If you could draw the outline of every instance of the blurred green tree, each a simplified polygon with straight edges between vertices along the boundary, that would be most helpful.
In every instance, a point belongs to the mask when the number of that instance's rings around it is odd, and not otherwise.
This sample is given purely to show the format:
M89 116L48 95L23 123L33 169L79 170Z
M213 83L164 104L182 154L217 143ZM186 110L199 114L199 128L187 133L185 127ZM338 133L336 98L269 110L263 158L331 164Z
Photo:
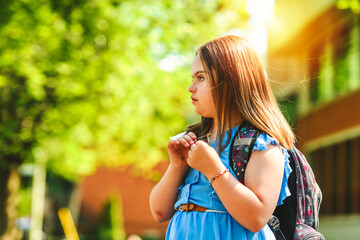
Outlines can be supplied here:
M360 13L360 0L337 0L337 7L340 9L349 9L354 13Z
M247 17L244 0L235 4L228 0L177 1L165 0L70 0L60 1L0 0L0 148L0 223L0 235L15 239L16 202L12 200L19 188L19 165L25 162L34 162L43 164L53 172L71 180L75 180L94 171L99 164L114 166L121 164L135 164L141 170L149 169L158 161L165 158L167 137L182 130L186 124L194 118L185 113L189 110L188 98L184 97L190 81L190 66L195 46L234 26L241 27Z

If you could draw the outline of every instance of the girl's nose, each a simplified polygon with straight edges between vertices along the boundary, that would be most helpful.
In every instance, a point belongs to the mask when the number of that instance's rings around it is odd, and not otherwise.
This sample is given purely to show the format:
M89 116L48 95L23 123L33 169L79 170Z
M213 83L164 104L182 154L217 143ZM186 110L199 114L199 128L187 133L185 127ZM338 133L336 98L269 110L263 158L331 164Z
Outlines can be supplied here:
M195 92L196 89L193 83L189 86L188 91L192 93Z

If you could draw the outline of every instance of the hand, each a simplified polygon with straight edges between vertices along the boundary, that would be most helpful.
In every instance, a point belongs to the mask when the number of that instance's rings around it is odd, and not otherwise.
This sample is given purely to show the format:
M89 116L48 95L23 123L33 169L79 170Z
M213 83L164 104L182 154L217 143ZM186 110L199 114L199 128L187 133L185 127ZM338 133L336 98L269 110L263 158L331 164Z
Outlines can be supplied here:
M187 168L189 167L186 160L188 156L188 152L190 149L191 145L195 144L197 140L196 141L196 136L193 132L189 132L176 140L170 140L168 144L168 151L170 158L171 163L176 167L179 168Z
M189 166L201 172L209 179L215 174L225 169L225 167L218 155L215 149L211 147L206 143L203 141L197 141L197 143L193 144L188 154L187 162Z

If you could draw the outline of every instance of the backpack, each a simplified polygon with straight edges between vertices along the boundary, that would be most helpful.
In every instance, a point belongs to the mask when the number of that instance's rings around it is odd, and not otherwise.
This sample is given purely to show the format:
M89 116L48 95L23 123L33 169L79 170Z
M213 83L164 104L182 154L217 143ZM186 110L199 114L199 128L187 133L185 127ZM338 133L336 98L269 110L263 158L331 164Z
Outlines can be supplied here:
M288 179L288 185L291 195L284 200L282 205L277 206L273 214L268 223L277 240L290 239L298 240L325 239L323 235L317 231L319 223L319 211L322 198L321 190L315 180L313 172L304 155L294 146L288 152L290 156L289 160L292 171ZM230 165L239 181L244 184L244 179L246 167L250 158L255 141L261 132L255 127L245 120L238 129L234 137L231 142L229 157Z

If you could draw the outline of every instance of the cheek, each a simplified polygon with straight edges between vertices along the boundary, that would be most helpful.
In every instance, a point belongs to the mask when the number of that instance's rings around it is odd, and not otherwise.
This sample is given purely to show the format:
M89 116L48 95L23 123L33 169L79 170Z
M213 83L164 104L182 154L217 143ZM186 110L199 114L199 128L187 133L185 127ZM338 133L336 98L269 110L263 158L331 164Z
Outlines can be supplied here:
M215 117L214 116L216 113L216 109L211 92L209 90L209 92L206 97L206 109L207 113L211 115L211 117Z
M212 92L209 90L207 94L207 101L210 106L215 107L214 100L213 99Z

